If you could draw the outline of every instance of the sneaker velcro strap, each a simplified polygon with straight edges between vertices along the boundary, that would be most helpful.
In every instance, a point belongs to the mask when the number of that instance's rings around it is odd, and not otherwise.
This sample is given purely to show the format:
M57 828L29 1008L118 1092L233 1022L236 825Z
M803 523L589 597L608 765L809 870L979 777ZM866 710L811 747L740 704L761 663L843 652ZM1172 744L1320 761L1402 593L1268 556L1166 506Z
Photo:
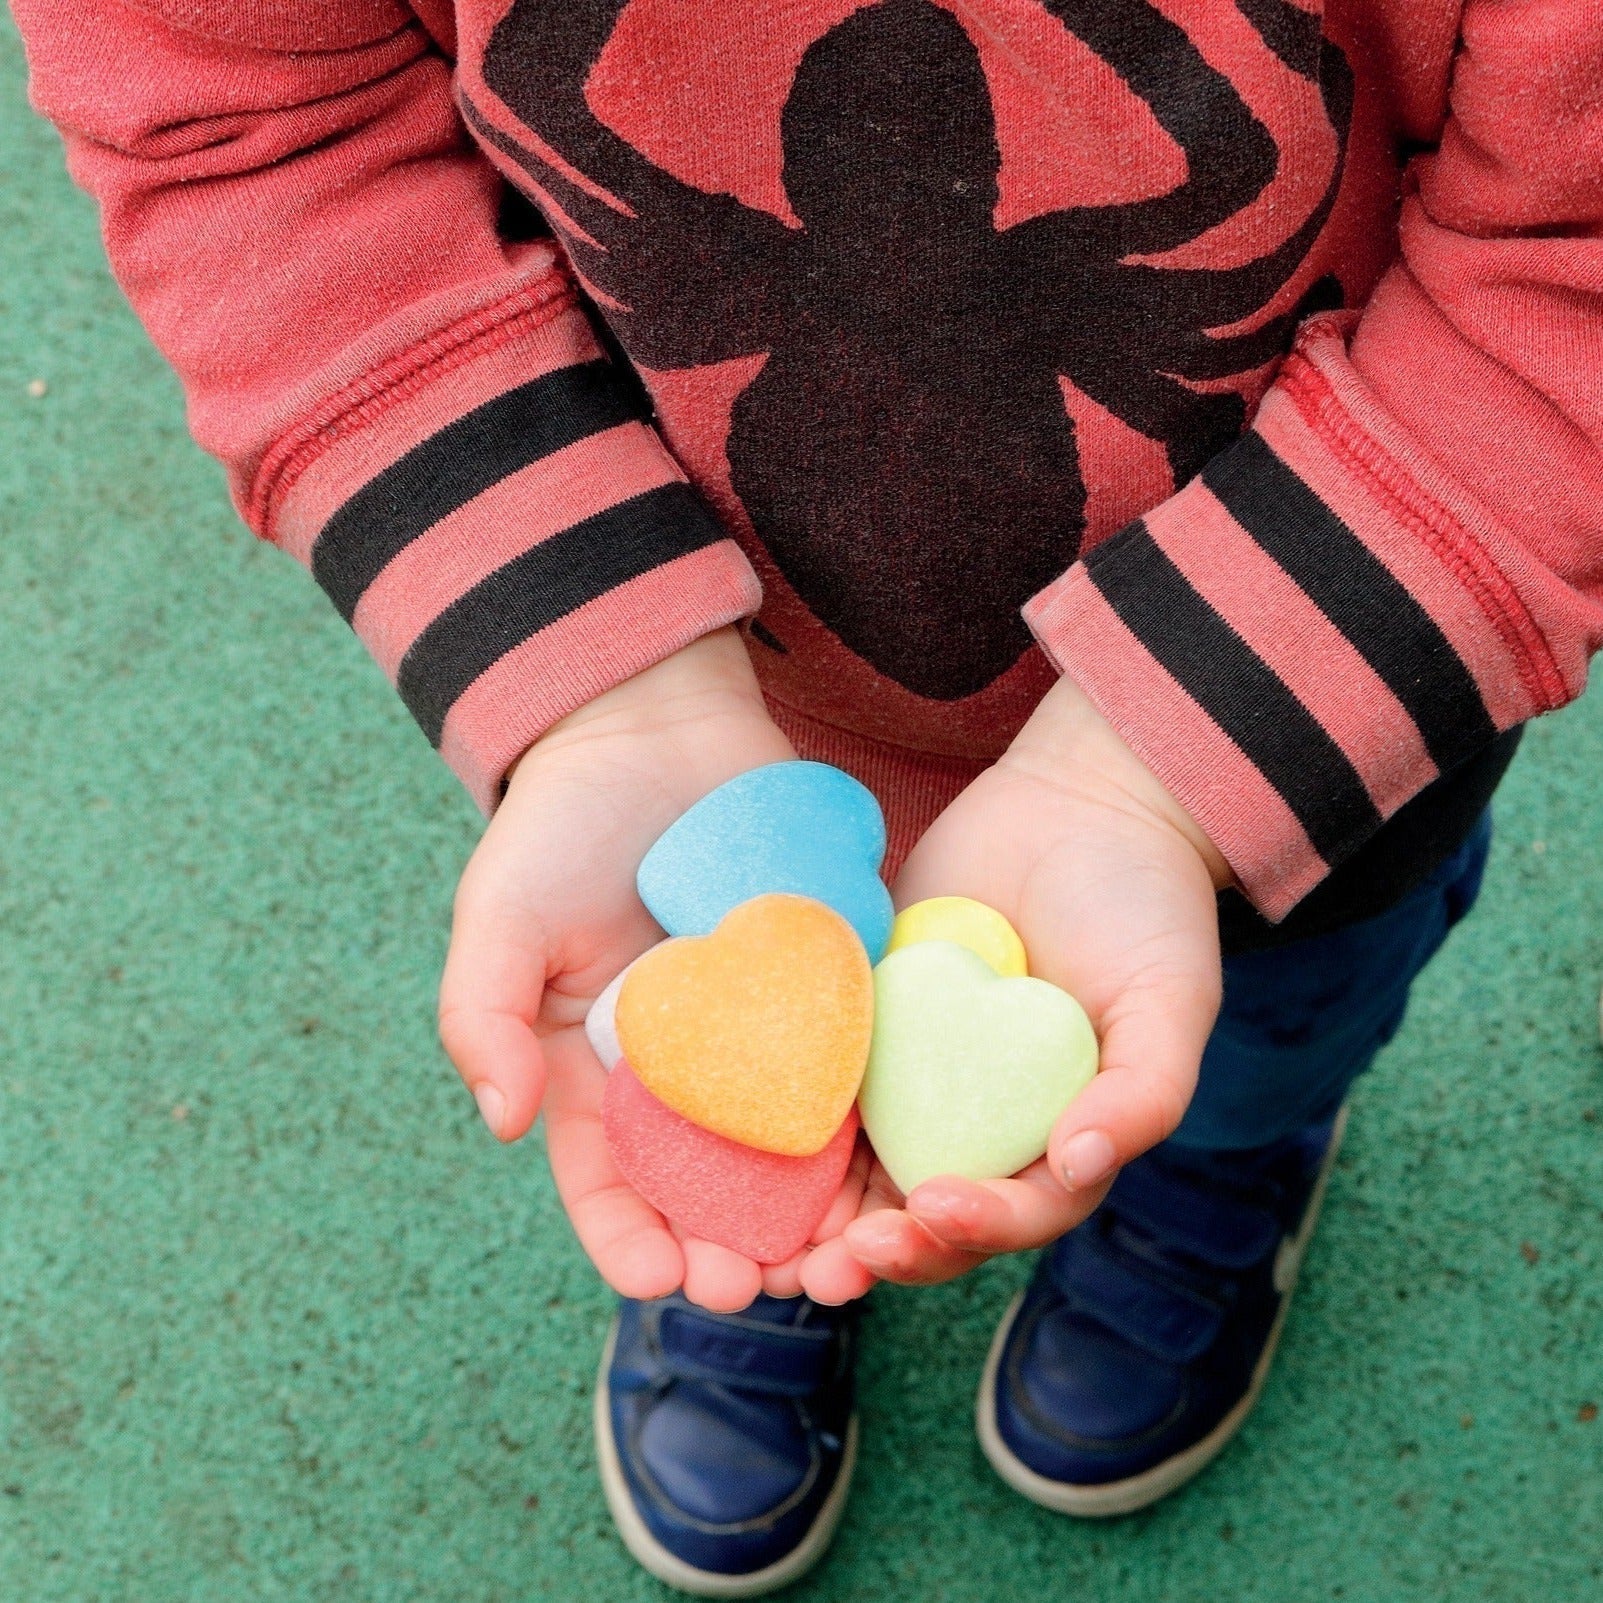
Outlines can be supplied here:
M1198 1292L1145 1272L1133 1259L1104 1243L1094 1230L1080 1229L1062 1239L1051 1256L1052 1278L1058 1290L1073 1307L1135 1346L1164 1361L1184 1366L1202 1355L1218 1337L1224 1317L1223 1307Z
M666 1369L681 1378L781 1396L807 1397L834 1377L839 1363L836 1336L832 1330L778 1325L731 1315L716 1315L682 1303L665 1304L655 1313L656 1343Z
M1277 1249L1282 1235L1281 1224L1268 1207L1248 1201L1204 1180L1158 1169L1149 1163L1137 1163L1121 1173L1108 1199L1109 1211L1141 1228L1165 1248L1218 1269L1241 1271L1262 1262Z

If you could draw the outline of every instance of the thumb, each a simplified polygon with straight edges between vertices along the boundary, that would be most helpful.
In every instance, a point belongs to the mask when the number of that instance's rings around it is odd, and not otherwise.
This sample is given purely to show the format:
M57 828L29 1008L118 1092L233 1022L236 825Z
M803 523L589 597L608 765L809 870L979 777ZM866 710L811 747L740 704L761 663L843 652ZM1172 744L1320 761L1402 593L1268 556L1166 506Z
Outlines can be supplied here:
M1119 1168L1169 1136L1179 1124L1195 1090L1202 1057L1220 1006L1220 982L1216 964L1213 969L1144 976L1126 987L1103 1009L1100 1072L1057 1121L1048 1149L1053 1171L1070 1191L1084 1191L1106 1181Z
M545 1084L545 1056L535 1030L546 978L546 938L539 924L524 911L516 916L503 900L484 895L470 874L464 877L456 896L451 937L439 995L439 1029L442 1045L474 1097L487 1127L502 1141L514 1141L530 1129L539 1110Z

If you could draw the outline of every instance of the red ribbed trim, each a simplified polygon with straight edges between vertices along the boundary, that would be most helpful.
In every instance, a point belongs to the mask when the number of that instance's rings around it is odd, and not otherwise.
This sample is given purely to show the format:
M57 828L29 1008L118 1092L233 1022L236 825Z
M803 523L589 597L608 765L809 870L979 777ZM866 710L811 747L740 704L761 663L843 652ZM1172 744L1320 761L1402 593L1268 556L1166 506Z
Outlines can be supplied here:
M632 421L579 441L511 476L440 521L395 557L365 592L351 622L392 682L407 650L435 617L502 566L530 548L614 504L681 478L678 469L646 423Z
M1200 483L1154 510L1144 521L1154 540L1207 603L1240 635L1314 716L1355 767L1381 813L1388 816L1438 772L1412 719L1393 693L1334 624ZM1373 760L1380 750L1388 755L1385 764Z
M1406 469L1348 415L1329 379L1306 354L1328 335L1327 326L1311 322L1277 378L1277 391L1289 399L1335 459L1349 472L1361 478L1384 501L1393 518L1428 547L1473 598L1504 645L1527 693L1533 713L1552 710L1568 702L1571 696L1549 646L1506 576L1459 520L1420 489Z
M1043 646L1184 806L1226 858L1245 892L1267 918L1280 919L1328 873L1329 868L1290 807L1253 763L1132 634L1091 581L1082 563L1030 601L1024 615Z
M487 815L498 805L506 772L520 755L557 720L705 634L754 613L761 601L760 587L744 555L730 539L687 554L612 589L530 637L501 657L460 695L445 720L439 751Z
M266 452L243 511L251 527L270 540L277 509L303 472L334 444L352 432L365 427L450 372L493 351L522 334L528 334L577 305L576 289L564 273L553 270L534 284L525 286L489 308L483 308L344 387Z

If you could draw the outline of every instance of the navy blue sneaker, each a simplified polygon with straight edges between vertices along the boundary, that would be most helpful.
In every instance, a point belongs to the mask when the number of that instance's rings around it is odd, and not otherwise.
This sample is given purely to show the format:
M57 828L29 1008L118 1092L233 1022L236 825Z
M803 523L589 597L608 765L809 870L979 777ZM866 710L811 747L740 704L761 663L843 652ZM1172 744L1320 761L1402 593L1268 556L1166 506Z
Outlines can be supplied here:
M1155 1501L1198 1473L1224 1447L1251 1411L1266 1378L1341 1137L1346 1110L1337 1120L1249 1152L1211 1153L1164 1144L1126 1167L1098 1212L1043 1253L1030 1284L1007 1311L993 1341L977 1400L977 1430L985 1453L1002 1478L1033 1502L1087 1518L1128 1513Z
M712 1315L677 1296L650 1302L622 1301L603 1354L595 1403L595 1432L603 1487L612 1516L630 1553L654 1576L684 1591L712 1597L752 1597L790 1584L821 1559L843 1512L858 1445L854 1392L856 1308L829 1308L802 1298L781 1300L764 1296L740 1315Z

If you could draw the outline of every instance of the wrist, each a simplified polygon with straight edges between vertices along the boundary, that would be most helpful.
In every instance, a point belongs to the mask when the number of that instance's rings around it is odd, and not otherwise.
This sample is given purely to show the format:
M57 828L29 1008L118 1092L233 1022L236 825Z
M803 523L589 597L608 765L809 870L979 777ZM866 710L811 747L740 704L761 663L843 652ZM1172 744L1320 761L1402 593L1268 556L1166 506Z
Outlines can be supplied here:
M696 787L711 773L713 785L749 766L794 757L794 750L769 717L744 643L736 628L726 627L709 633L583 705L551 727L521 755L508 774L509 791L518 774L581 752L659 743L663 771Z
M1235 884L1235 875L1215 844L1181 802L1135 752L1074 681L1065 675L1049 690L1010 747L1003 761L1060 784L1092 772L1104 786L1111 785L1134 806L1174 828L1195 850L1217 890Z

